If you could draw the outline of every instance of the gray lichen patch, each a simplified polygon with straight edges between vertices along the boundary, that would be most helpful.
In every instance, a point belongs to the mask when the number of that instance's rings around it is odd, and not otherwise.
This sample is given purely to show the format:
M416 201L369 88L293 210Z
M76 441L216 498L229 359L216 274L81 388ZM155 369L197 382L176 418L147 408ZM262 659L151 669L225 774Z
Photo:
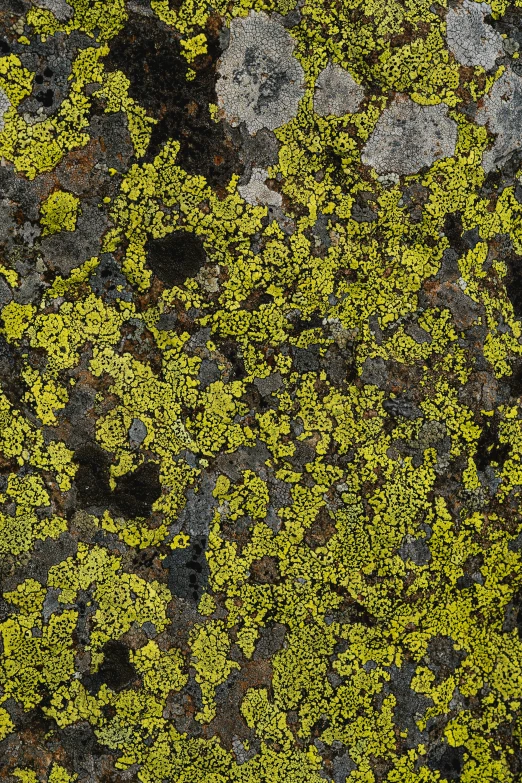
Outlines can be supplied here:
M253 168L249 182L245 185L239 186L238 190L242 198L247 202L254 205L273 206L281 206L282 202L282 196L275 191L270 189L265 183L269 173L264 169L260 168Z
M145 424L138 418L134 418L129 429L129 437L130 441L137 445L141 444L145 439L147 435L147 429Z
M357 112L364 97L364 90L353 78L350 73L337 64L330 62L320 74L316 82L314 98L314 111L321 116L333 115L338 117Z
M2 131L4 127L4 116L7 111L10 108L11 104L5 92L0 88L0 131Z
M522 79L511 71L507 71L494 84L489 94L484 98L483 105L477 112L476 121L481 125L487 124L490 131L497 136L491 149L484 153L482 162L484 169L487 173L503 164L520 146L522 142Z
M234 127L245 121L249 133L253 135L263 128L273 130L288 122L297 114L298 105L305 92L304 71L293 55L295 41L283 27L263 13L251 12L248 17L234 19L230 26L230 43L218 65L219 76L216 87L218 103L224 117Z
M502 36L485 22L485 17L491 13L491 7L485 3L480 3L464 0L461 6L455 9L449 9L446 18L448 47L460 64L467 66L482 66L486 71L494 67L496 58L503 55Z
M52 12L59 21L67 21L73 14L73 8L64 0L34 0L34 4L38 7Z
M457 139L457 123L447 116L447 109L446 105L424 106L417 104L406 95L397 95L391 105L384 110L363 150L362 162L373 167L379 174L393 172L399 175L407 175L415 173L424 167L430 166L437 160L454 155Z

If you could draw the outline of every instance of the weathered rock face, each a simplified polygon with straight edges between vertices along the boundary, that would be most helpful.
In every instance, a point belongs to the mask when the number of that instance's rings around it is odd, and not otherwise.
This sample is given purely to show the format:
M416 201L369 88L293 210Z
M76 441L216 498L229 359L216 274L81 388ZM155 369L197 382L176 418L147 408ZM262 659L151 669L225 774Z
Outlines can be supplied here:
M521 82L522 10L516 2L333 0L0 0L0 779L15 783L274 783L431 783L437 781L520 783L522 776L520 689L522 680L522 225Z

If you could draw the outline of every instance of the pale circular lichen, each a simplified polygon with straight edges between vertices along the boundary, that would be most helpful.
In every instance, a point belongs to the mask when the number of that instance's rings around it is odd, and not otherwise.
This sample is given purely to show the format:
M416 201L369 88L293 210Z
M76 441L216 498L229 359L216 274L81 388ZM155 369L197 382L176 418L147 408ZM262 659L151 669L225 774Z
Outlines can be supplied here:
M511 71L506 71L495 83L487 96L483 99L483 104L479 109L476 116L477 123L481 125L487 124L490 130L497 136L492 148L484 153L482 162L485 171L488 172L502 164L521 146L522 140L521 124L522 120L522 79Z
M5 92L0 88L0 131L2 131L4 127L4 116L11 106L11 104Z
M442 104L434 106L421 106L405 95L397 95L391 104L384 111L380 117L373 132L364 148L361 158L364 164L372 166L379 174L393 172L399 175L407 175L412 174L442 158L450 157L454 154L457 140L457 123L447 116L447 107Z
M446 19L448 47L460 64L467 66L481 66L487 71L495 66L495 60L503 54L502 39L501 35L485 22L485 18L491 11L491 7L485 3L470 2L470 0L464 0L463 4L457 9L449 8Z
M245 121L248 131L252 135L263 128L273 130L285 124L297 114L298 105L305 92L303 68L293 55L295 41L283 27L264 13L251 12L248 17L234 19L230 26L230 44L218 64L219 76L216 87L218 103L223 117L234 127Z
M349 113L357 113L364 96L364 90L354 79L351 74L336 63L329 62L327 66L320 74L316 82L314 98L314 111L321 116L333 115L339 117Z
M282 202L282 198L281 194L267 187L265 182L268 177L268 173L265 169L254 167L248 184L238 186L238 190L242 198L248 203L253 205L270 206L281 206Z

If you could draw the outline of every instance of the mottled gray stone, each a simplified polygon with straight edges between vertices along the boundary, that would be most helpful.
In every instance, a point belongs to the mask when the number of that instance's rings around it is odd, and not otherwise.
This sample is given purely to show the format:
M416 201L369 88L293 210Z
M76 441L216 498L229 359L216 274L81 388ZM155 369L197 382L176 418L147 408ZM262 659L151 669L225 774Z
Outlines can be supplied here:
M383 401L383 407L392 417L401 416L408 419L414 419L419 418L423 415L421 410L410 401L401 397L392 399Z
M355 764L352 760L348 752L347 752L342 755L335 758L333 762L333 779L335 783L345 783L346 780L349 774L357 768Z
M121 270L121 267L111 253L103 253L100 258L100 262L95 271L89 279L89 283L93 291L99 296L107 300L113 300L117 299L130 300L132 296L128 286L127 280Z
M462 330L469 328L478 318L481 312L481 306L461 290L459 286L453 283L443 283L434 293L431 299L431 305L447 308L452 312L457 329Z
M217 502L212 493L215 487L215 480L213 476L209 474L205 474L200 484L192 488L187 491L187 500L186 504L179 514L175 524L175 533L182 529L191 536L208 536L211 521Z
M9 286L3 277L0 277L0 308L4 307L12 298L12 292Z
M399 554L402 560L405 561L411 560L415 565L420 566L425 565L431 561L431 553L428 545L424 539L417 539L410 535L406 535L399 550Z
M265 378L255 378L254 382L259 392L263 396L268 396L278 389L282 383L282 378L280 373L276 372Z
M21 304L27 304L36 301L41 288L43 287L42 281L40 275L36 271L22 278L21 284L14 292L14 300Z
M177 317L176 313L163 313L160 317L156 325L156 329L159 331L169 331L174 329L176 325Z
M236 18L230 24L230 44L218 64L218 78L216 89L218 104L226 120L234 127L244 121L251 136L263 128L272 130L286 123L296 115L299 103L305 92L305 81L303 68L293 55L295 41L283 27L264 13L251 12L246 18Z
M413 323L408 325L405 329L405 333L414 339L418 344L430 343L432 342L432 338L430 334L425 330L417 324Z
M242 125L239 131L241 143L239 154L241 160L245 165L245 171L239 181L241 185L247 184L250 178L253 167L264 169L278 164L280 143L273 132L265 128L261 129L253 137L248 131L245 125Z
M198 376L201 388L205 388L222 377L220 371L215 361L203 359L201 363Z
M485 16L491 13L491 6L485 3L480 3L465 0L460 7L449 9L446 18L448 47L460 64L467 66L482 66L486 71L494 67L496 59L503 55L502 36L484 21Z
M64 231L44 238L41 242L40 248L45 261L50 265L58 269L61 274L69 275L72 269L80 265L90 258L98 255L101 243L101 238L108 225L107 216L98 208L97 203L83 202L75 231Z
M58 598L61 590L53 588L48 588L45 597L42 608L42 616L45 623L47 623L52 614L57 613L61 607Z
M431 699L411 689L411 682L417 666L413 663L404 663L400 669L395 664L389 668L390 680L383 689L383 693L391 692L395 697L394 717L397 725L401 730L407 730L407 735L404 745L409 748L414 747L427 739L427 735L419 730L417 722L425 713L427 708L433 704Z
M261 628L259 637L253 657L254 660L268 659L274 656L283 646L284 639L286 634L286 628L283 624L277 623L270 623L267 627Z
M233 736L232 747L238 765L244 764L252 758L255 754L255 749L251 747L247 750L246 746L237 736Z
M364 97L364 90L353 78L349 72L336 63L330 62L320 74L316 82L314 98L314 111L321 116L335 115L340 117L348 113L352 114L357 112Z
M378 173L393 172L399 175L407 175L415 173L424 167L430 166L437 160L454 155L457 139L457 123L447 116L447 106L441 104L434 106L421 106L405 95L397 95L392 103L384 110L364 148L361 158L364 164L372 166Z
M364 362L361 375L361 379L364 385L374 385L382 389L387 387L388 374L385 361L380 357L375 358L367 358Z
M210 328L203 328L194 333L186 343L187 348L192 351L204 348L206 344L211 338L212 333Z

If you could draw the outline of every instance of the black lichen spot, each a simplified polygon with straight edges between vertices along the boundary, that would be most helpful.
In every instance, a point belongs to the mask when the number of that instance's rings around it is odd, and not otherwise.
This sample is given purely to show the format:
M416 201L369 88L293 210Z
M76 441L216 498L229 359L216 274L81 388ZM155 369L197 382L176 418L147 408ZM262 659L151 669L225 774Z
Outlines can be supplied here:
M514 602L517 612L517 616L515 624L519 638L522 639L522 593L519 593L515 598Z
M507 379L509 386L510 390L510 394L512 397L519 398L522 396L522 361L517 361L515 360L512 365L512 374Z
M157 277L167 286L181 285L188 278L195 277L205 262L206 257L202 240L194 233L180 230L171 233L160 239L149 241L147 259L149 265Z
M438 770L441 774L441 778L449 780L458 780L462 774L464 750L462 747L454 747L443 745L433 750L428 757L428 767L434 771Z
M54 97L54 93L51 89L47 89L36 94L36 98L44 107L48 108L52 106Z
M81 505L85 507L96 506L104 506L108 504L110 497L109 472L109 464L108 455L96 444L87 443L75 452L75 460L79 465L75 478L75 483Z
M159 466L152 462L148 462L141 465L133 472L120 477L115 490L111 491L109 480L109 457L96 443L87 443L75 452L75 460L80 465L74 479L80 503L84 507L109 507L124 517L144 517L150 515L152 505L161 493L161 484L159 480Z
M499 442L498 421L494 417L485 421L483 429L477 445L477 450L474 459L478 471L484 471L491 462L496 462L500 468L502 467L509 453L510 449L509 444Z
M159 151L166 140L173 138L181 143L177 163L190 174L203 175L211 186L223 186L228 183L232 174L242 170L235 146L226 136L223 124L211 121L208 109L209 103L217 103L215 88L215 65L221 53L216 26L211 24L206 27L209 55L198 57L192 65L197 75L193 81L186 81L187 63L181 54L179 41L171 30L156 18L145 18L130 14L127 24L111 43L111 50L105 62L107 70L120 70L130 79L129 95L158 121L153 130L145 160L151 160Z
M64 728L60 734L63 747L72 764L74 771L78 772L89 762L91 757L102 755L102 748L97 740L92 727L87 721L83 721Z
M171 592L181 598L197 602L208 584L209 570L205 555L206 537L200 536L191 538L190 545L186 548L174 550L164 562L164 566L169 569L169 578L168 585Z
M516 318L522 318L522 257L513 253L506 260L508 271L505 281L507 295L512 305L514 314Z
M83 677L82 681L88 692L92 694L97 693L102 684L104 684L113 691L118 691L133 681L136 677L136 672L129 659L129 648L121 642L110 640L104 646L102 651L104 656L103 660L99 667L98 672Z
M323 321L320 315L314 313L307 319L299 319L295 321L294 326L294 330L298 335L305 331L313 329L323 328Z
M395 418L400 416L409 419L414 419L422 417L422 411L410 401L401 397L392 399L388 399L383 402L383 407L389 415Z
M3 54L9 54L11 50L11 49L9 45L5 40L1 39L0 40L0 53Z
M159 466L152 462L147 462L138 467L133 473L128 473L118 480L116 489L111 500L112 506L127 517L141 517L148 516L151 512L152 504L157 500L161 493L161 484L159 480Z
M449 242L451 247L460 255L466 250L466 245L462 238L463 232L463 227L461 214L458 211L447 215L444 222L444 233Z
M246 376L246 371L243 359L239 354L239 347L237 343L231 340L225 340L220 346L220 351L231 364L231 374L229 380L243 380Z

